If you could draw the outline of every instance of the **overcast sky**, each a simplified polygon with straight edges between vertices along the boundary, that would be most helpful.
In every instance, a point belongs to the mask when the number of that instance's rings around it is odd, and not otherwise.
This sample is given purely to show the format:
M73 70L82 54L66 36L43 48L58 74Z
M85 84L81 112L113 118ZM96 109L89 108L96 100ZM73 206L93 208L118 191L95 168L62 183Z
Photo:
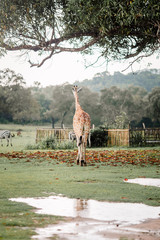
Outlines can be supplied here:
M55 85L62 84L66 82L73 83L77 80L81 81L85 79L91 79L95 74L100 72L107 71L111 74L117 71L121 72L124 74L126 74L132 71L154 68L160 69L160 60L153 56L148 58L144 58L140 63L135 63L132 68L130 68L124 72L122 72L128 65L131 60L123 62L112 62L108 63L103 59L96 63L94 67L91 66L87 68L85 66L85 60L81 54L73 53L63 53L55 56L51 59L44 63L44 65L39 68L35 67L31 68L29 62L23 58L20 58L18 53L9 53L8 55L0 59L0 70L7 68L13 70L17 73L21 73L26 82L28 86L33 86L35 81L40 82L42 86ZM88 64L96 61L97 57L96 55L92 56L87 56L87 60ZM152 63L149 67L148 63Z

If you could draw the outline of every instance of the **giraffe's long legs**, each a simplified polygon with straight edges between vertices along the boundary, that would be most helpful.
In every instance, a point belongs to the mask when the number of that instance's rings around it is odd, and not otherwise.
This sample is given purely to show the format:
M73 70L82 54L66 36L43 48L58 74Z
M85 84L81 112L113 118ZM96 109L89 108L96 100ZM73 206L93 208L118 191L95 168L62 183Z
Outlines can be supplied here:
M77 160L77 165L79 165L80 157L81 156L80 149L81 151L80 146L78 146L78 150L77 157L76 162Z
M86 166L86 147L85 138L83 138L83 141L81 145L82 145L82 153L81 166L84 166L82 165Z
M77 157L76 160L78 166L79 164L80 152L78 140L78 137L76 135L76 139L78 150Z
M84 165L86 166L87 165L86 162L86 144L84 142L84 158L83 156L84 160Z
M84 162L83 157L83 144L81 144L80 147L80 164L82 167Z
M86 162L86 151L87 139L85 139L84 135L81 140L83 141L81 143L79 137L77 137L77 143L78 151L76 161L77 161L77 165L81 164L79 165L84 166L82 165L86 166L87 165Z
M87 143L83 142L83 152L82 150L83 155L82 166L85 165L86 166L87 165L86 162L86 144Z

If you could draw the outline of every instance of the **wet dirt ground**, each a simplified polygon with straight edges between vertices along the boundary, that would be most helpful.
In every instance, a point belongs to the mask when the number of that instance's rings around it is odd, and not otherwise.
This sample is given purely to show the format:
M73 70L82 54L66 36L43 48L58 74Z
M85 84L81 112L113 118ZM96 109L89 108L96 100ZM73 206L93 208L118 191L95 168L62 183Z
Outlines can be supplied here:
M140 240L160 240L160 220L148 220L143 223L135 225L129 225L125 227L119 225L115 225L111 222L103 222L89 219L77 218L67 218L65 222L60 222L59 224L50 226L44 229L40 228L36 230L37 235L33 236L33 239L45 240L50 239L54 236L57 236L59 240L131 240L135 239Z
M49 196L51 197L37 198L25 198L9 199L13 201L26 203L36 208L35 213L63 216L65 217L65 221L59 222L58 224L50 225L44 228L36 228L36 235L31 238L44 240L51 239L56 236L61 240L104 240L108 239L115 240L115 239L122 240L131 240L135 239L140 240L160 240L160 207L154 207L143 204L131 203L123 203L103 202L94 200L72 199L62 196ZM157 181L150 179L145 179L145 184L142 179L141 180L130 180L134 183L147 185L146 183L159 187L159 180Z

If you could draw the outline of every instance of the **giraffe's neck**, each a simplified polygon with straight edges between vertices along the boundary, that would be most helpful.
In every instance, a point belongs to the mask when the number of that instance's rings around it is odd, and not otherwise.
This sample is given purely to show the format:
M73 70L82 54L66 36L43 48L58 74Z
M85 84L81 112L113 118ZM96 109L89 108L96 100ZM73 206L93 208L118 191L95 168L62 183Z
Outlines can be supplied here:
M75 103L76 111L82 109L79 103L79 98L77 94L75 96Z

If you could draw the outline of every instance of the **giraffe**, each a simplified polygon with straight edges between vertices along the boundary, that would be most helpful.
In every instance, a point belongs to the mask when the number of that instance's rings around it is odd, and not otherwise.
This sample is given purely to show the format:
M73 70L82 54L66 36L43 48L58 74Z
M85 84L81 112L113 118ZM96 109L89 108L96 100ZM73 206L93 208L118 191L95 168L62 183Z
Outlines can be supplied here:
M81 166L86 165L86 152L87 140L90 130L91 122L89 114L84 111L81 107L79 103L78 93L82 88L77 89L79 88L76 86L75 85L72 89L75 99L75 114L73 118L73 129L75 133L76 137L78 150L77 159L77 165L80 163Z

